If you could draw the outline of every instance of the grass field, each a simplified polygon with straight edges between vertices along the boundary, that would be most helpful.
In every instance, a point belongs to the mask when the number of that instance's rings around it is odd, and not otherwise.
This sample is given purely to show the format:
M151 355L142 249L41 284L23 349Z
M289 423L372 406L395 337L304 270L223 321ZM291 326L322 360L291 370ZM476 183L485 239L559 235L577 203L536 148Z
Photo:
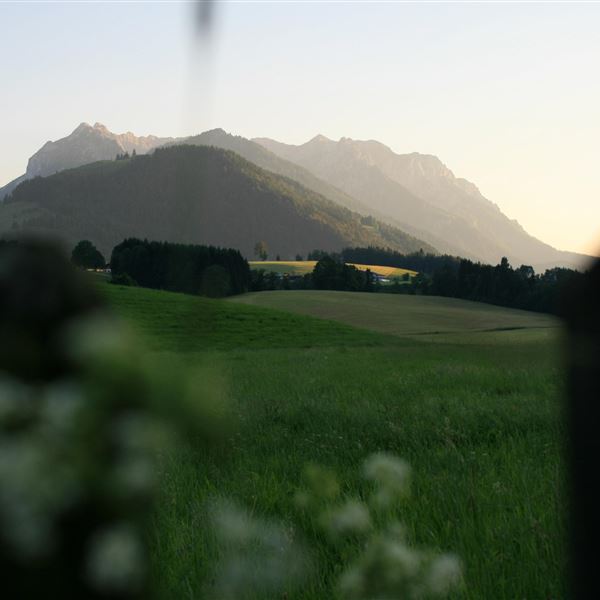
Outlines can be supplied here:
M271 272L294 275L303 275L312 272L317 261L249 261L251 269L262 269ZM412 277L417 274L416 271L394 267L390 267L373 265L365 265L353 263L348 263L362 271L369 269L374 273L387 278L396 278L401 277L407 273Z
M344 481L343 493L360 496L366 492L356 472L363 459L372 452L387 451L406 458L414 470L412 499L398 514L414 544L458 553L465 564L465 588L454 597L469 599L547 599L565 597L564 533L562 487L562 429L558 359L558 332L553 320L540 315L434 298L325 293L319 300L301 292L251 294L226 303L170 293L101 284L113 307L138 330L151 350L183 364L216 364L224 378L234 430L225 455L198 455L182 450L165 458L166 482L152 535L157 588L168 598L199 598L218 557L205 512L205 500L219 493L248 508L254 516L290 522L295 510L293 499L307 462L334 468ZM285 596L290 599L334 599L333 587L343 556L316 535L315 569L304 587ZM290 309L295 306L324 318L339 314L342 323L266 308L262 305Z
M455 340L470 332L494 332L521 329L545 329L544 334L552 336L558 324L555 318L548 315L449 298L388 294L373 294L349 292L299 290L295 291L273 291L247 294L229 299L230 302L242 303L259 307L270 308L339 321L346 324L388 334L406 335L458 334L444 339Z

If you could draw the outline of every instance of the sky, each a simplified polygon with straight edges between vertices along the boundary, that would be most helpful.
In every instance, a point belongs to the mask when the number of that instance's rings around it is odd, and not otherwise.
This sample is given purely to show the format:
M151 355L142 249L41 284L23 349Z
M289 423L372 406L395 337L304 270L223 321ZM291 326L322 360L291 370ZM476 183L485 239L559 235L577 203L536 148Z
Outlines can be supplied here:
M194 26L197 6L183 2L0 2L0 186L23 173L28 159L44 142L67 136L80 122L101 122L113 131L181 137L217 127L247 137L267 137L299 145L319 133L331 138L377 139L399 153L418 152L437 155L454 173L475 183L484 195L535 236L560 249L591 253L600 252L600 78L597 74L600 55L600 4L572 3L248 2L222 2L214 6L211 32L198 42Z

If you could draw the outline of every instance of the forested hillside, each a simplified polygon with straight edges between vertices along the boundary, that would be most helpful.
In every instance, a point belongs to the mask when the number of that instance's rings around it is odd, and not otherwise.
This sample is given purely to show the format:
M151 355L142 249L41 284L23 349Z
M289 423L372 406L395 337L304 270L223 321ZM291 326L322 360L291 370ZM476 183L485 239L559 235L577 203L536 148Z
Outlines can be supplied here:
M261 168L279 175L292 179L304 187L333 201L337 204L362 214L373 214L378 217L369 207L318 177L303 167L282 158L255 142L241 136L228 133L221 129L214 129L195 136L176 140L164 145L168 146L185 144L190 145L211 146L232 151Z
M34 178L19 185L0 208L0 232L7 234L29 231L59 236L71 245L82 239L89 239L106 255L124 238L133 237L238 248L246 257L252 257L257 241L264 241L273 255L292 257L298 253L304 254L315 247L336 252L349 245L378 245L406 252L423 250L436 251L431 246L397 229L354 213L288 179L263 170L232 152L201 146L178 146L158 150L153 154L115 161L104 161L61 172L46 178Z

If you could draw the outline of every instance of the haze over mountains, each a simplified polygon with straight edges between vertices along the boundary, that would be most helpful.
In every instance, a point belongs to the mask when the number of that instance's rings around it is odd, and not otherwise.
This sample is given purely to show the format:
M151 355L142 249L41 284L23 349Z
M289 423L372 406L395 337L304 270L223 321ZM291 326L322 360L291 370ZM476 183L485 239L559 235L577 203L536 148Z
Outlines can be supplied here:
M273 174L268 187L275 215L277 202L289 202L290 198L311 198L309 205L319 208L308 218L326 223L331 235L319 238L306 231L304 242L302 230L290 233L295 242L289 245L279 231L284 224L261 213L266 227L260 239L272 239L274 253L303 253L313 248L334 250L353 243L387 245L401 251L419 250L445 252L495 264L505 255L514 264L531 264L537 269L560 265L569 266L581 264L583 256L559 251L529 235L518 223L506 217L497 206L483 197L475 185L454 175L437 157L415 153L400 155L377 141L359 141L343 138L336 142L319 135L299 147L264 138L249 140L218 129L186 138L137 137L133 133L115 134L99 123L92 126L82 123L70 135L55 142L48 142L29 159L25 174L0 189L0 200L13 194L0 211L0 231L28 228L49 229L54 218L56 232L70 239L73 235L91 238L104 247L115 237L76 213L90 210L89 197L96 198L98 214L94 217L119 231L117 236L146 235L134 220L110 224L102 216L102 206L108 200L82 185L82 180L94 173L94 186L109 189L129 205L133 202L141 204L133 210L154 235L167 235L166 230L152 226L142 215L146 200L140 193L152 194L137 171L107 166L85 171L86 177L68 175L58 181L49 176L47 183L17 187L28 179L43 177L98 161L113 161L117 155L125 152L143 155L160 147L177 145L212 146L233 152L260 168L249 177L264 180L263 169ZM251 241L243 232L245 213L241 196L238 200L238 212L228 212L229 230L238 232L239 238L227 234L222 226L207 230L201 222L194 222L198 235L192 235L176 215L171 215L167 239L234 246L251 256ZM202 180L185 171L186 211L198 201L203 208L195 213L197 218L211 214L211 219L219 214L218 204L225 201L220 193L234 193L226 180L220 183L202 166L201 170L210 183L210 200L201 194ZM172 190L162 186L163 198L152 196L153 207L158 211L161 203L173 210L184 205L171 202L181 186L174 180ZM216 178L225 180L240 170L248 173L248 167L234 162ZM66 227L64 210L76 221L88 223L83 229ZM169 154L171 160L188 161L189 156L185 152ZM116 175L128 196L107 181ZM300 216L307 206L306 202L291 201ZM42 192L45 188L54 201L45 201ZM209 155L194 155L203 165ZM193 181L198 188L194 193L187 185ZM178 170L176 165L165 166L163 161L161 168ZM206 213L207 201L216 206ZM331 220L334 213L341 221L336 224ZM56 195L59 189L64 198L60 200ZM323 245L310 245L320 239ZM178 233L175 222L183 228ZM289 180L283 185L281 176Z
M415 153L399 155L386 146L376 141L360 141L344 138L336 142L320 135L300 146L289 145L264 138L254 139L261 145L282 157L304 167L374 210L380 217L391 219L400 227L428 241L441 251L495 264L504 255L514 264L532 264L538 266L572 265L581 263L581 255L559 251L529 235L517 222L506 217L495 204L484 198L475 185L465 179L457 178L437 157Z

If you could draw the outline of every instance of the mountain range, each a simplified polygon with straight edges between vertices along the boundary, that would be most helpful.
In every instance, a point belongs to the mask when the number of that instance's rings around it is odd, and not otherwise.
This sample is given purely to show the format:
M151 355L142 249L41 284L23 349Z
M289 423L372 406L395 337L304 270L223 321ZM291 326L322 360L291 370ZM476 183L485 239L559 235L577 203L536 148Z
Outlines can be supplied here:
M0 209L0 231L35 227L43 213L44 230L48 230L51 217L50 206L36 193L47 184L56 193L56 182L25 185L26 180L51 179L54 174L99 161L114 161L115 157L126 152L141 155L154 152L157 148L182 145L215 147L233 152L276 178L275 187L282 191L280 178L287 178L284 194L306 198L330 216L335 213L342 220L336 228L331 220L325 220L332 230L346 231L346 235L328 239L322 249L335 250L342 244L363 243L387 245L397 250L420 249L444 252L495 264L504 255L514 264L530 264L538 268L580 265L584 256L557 250L530 235L515 221L508 218L469 181L457 177L435 156L415 153L398 155L380 142L345 139L334 141L320 135L301 145L288 145L266 138L249 139L231 135L220 129L185 138L137 137L133 133L115 134L99 123L91 126L82 122L70 135L55 142L48 142L29 159L25 174L0 189L0 200L10 198ZM294 244L285 243L270 229L263 237L272 237L274 250L283 255L320 247L307 245L312 238L307 232L306 243L301 242L302 232L294 232ZM80 188L68 188L69 183L81 182L77 175L69 175L61 184L62 193L70 199L69 211L74 215L86 205L86 193ZM221 238L192 236L194 241L233 245L251 256L250 241L229 236ZM231 212L229 219L231 230L243 231L242 210L238 216ZM126 235L141 231L132 221L117 228ZM57 213L52 217L63 225L54 228L66 237L64 214ZM211 179L212 203L222 202L215 181ZM95 239L101 246L114 236L97 232L104 240ZM113 167L97 168L106 177L111 177ZM53 205L56 210L66 210L66 200ZM143 181L135 179L136 190L147 189ZM122 185L132 191L133 181L122 180ZM136 191L132 197L143 206L144 200ZM177 230L169 230L169 240L177 239ZM271 229L277 229L276 221L267 219ZM171 154L184 161L187 154ZM252 177L265 178L263 173L254 172ZM164 197L165 206L170 206L170 198ZM194 179L199 187L203 181ZM126 168L117 172L130 173Z
M232 152L209 146L180 145L157 149L152 153L119 160L102 161L21 182L0 207L0 230L12 232L26 231L61 238L71 246L81 239L90 239L107 257L115 245L129 236L154 240L202 244L237 248L250 259L257 241L265 241L271 253L293 258L298 252L304 255L315 248L333 252L347 246L387 246L403 252L436 251L432 247L400 230L353 212L287 178L262 169Z
M29 159L25 173L0 189L0 201L9 194L23 181L39 176L48 176L60 171L88 164L102 160L112 160L119 154L135 152L139 154L143 154L172 141L174 138L160 138L152 135L139 137L130 132L122 134L115 134L109 131L104 125L97 123L93 126L82 122L71 134L56 141L48 141L35 153Z
M378 216L431 243L440 251L495 264L505 255L514 264L532 264L538 267L580 264L582 257L574 253L559 251L528 234L517 222L506 217L497 206L485 198L474 184L464 179L458 178L435 156L416 153L396 154L388 147L376 141L360 141L344 138L336 142L320 135L302 145L294 146L263 138L254 140L279 156L306 168L320 178L339 188L373 210Z

